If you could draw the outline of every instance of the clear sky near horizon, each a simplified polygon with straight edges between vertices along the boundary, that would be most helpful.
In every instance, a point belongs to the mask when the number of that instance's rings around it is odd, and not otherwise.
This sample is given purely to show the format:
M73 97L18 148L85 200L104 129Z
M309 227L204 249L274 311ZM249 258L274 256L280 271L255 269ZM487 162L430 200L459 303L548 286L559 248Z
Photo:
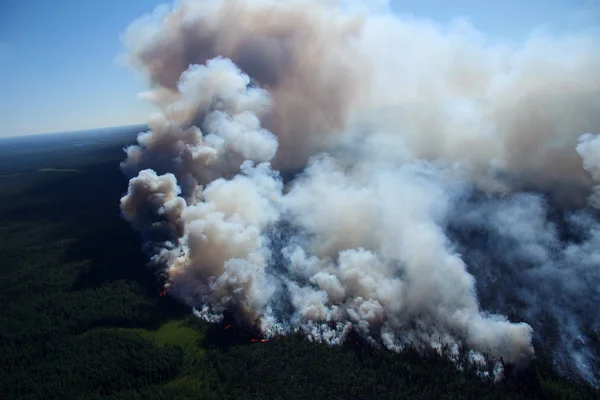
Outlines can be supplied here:
M78 130L144 123L152 108L135 96L145 88L131 71L115 62L122 49L120 36L131 21L152 10L158 4L169 2L164 0L3 0L0 16L0 137L38 133ZM524 39L533 28L542 27L551 30L568 31L587 24L598 24L600 0L448 0L393 0L390 5L395 12L447 22L457 17L466 17L488 37L517 42Z

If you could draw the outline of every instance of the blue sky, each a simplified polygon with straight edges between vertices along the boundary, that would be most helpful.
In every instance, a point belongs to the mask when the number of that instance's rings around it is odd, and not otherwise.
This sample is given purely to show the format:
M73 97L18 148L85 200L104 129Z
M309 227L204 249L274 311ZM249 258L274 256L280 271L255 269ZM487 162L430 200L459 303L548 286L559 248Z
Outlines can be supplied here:
M116 57L122 50L120 36L130 21L154 8L165 0L4 0L0 16L0 136L64 131L143 123L151 110L149 105L137 99L136 94L144 88L129 70L115 63ZM553 30L570 30L581 24L597 23L598 14L588 11L600 7L600 0L411 0L393 0L392 7L395 11L445 22L460 16L467 16L477 28L493 38L521 41L533 27L543 26Z

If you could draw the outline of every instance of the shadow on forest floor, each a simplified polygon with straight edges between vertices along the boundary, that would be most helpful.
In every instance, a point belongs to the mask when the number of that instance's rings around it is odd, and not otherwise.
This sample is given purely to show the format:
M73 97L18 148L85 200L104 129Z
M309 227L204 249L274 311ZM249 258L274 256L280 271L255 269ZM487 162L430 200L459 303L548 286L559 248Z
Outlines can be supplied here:
M123 280L133 282L143 289L143 296L149 300L150 313L145 328L156 329L168 320L189 315L190 310L169 296L159 297L161 285L156 273L147 267L147 257L141 250L141 241L137 234L116 214L113 220L107 221L101 229L91 229L87 232L77 237L65 254L65 261L87 261L87 265L80 273L71 290L76 291L91 288L98 288L110 283Z

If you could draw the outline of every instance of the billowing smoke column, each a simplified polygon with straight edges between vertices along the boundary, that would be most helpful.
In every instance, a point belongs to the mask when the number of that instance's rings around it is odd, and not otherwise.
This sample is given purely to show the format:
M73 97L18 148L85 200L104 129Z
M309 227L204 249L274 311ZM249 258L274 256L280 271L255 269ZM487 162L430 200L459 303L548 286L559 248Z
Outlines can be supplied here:
M338 8L305 1L233 0L225 1L182 1L172 8L162 7L133 23L125 34L129 63L147 77L152 90L143 94L161 111L149 121L150 130L138 136L138 145L127 148L123 169L133 177L121 204L123 216L143 235L153 266L165 276L169 293L194 308L197 316L218 322L227 310L241 323L259 328L265 336L301 331L313 340L340 344L351 330L370 342L396 351L409 346L457 351L464 345L476 361L483 354L515 364L533 358L533 340L548 348L560 370L599 384L600 226L597 215L600 178L600 139L589 132L600 132L600 40L592 33L559 37L533 35L519 48L491 44L467 23L460 20L446 27L385 12L353 15Z

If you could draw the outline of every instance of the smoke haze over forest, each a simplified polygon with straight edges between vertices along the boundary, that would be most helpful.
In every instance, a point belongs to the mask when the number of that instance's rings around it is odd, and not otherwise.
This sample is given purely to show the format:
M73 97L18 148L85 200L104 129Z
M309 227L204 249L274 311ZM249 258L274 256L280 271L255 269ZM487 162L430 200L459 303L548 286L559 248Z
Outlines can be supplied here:
M161 7L131 23L124 36L127 63L147 80L148 90L141 95L159 110L149 121L149 131L139 134L138 144L127 148L122 168L131 177L127 194L121 200L121 213L141 234L152 265L165 279L167 292L209 321L221 321L224 312L232 312L238 324L255 327L266 337L300 331L312 340L338 344L353 330L368 343L397 351L407 347L449 349L451 358L464 345L475 363L485 357L521 365L534 358L534 342L550 353L560 372L600 384L600 318L596 310L600 297L600 187L600 38L595 30L554 36L534 32L520 47L489 42L481 31L462 20L445 26L388 12L350 11L331 2L255 0L181 1L172 7Z

